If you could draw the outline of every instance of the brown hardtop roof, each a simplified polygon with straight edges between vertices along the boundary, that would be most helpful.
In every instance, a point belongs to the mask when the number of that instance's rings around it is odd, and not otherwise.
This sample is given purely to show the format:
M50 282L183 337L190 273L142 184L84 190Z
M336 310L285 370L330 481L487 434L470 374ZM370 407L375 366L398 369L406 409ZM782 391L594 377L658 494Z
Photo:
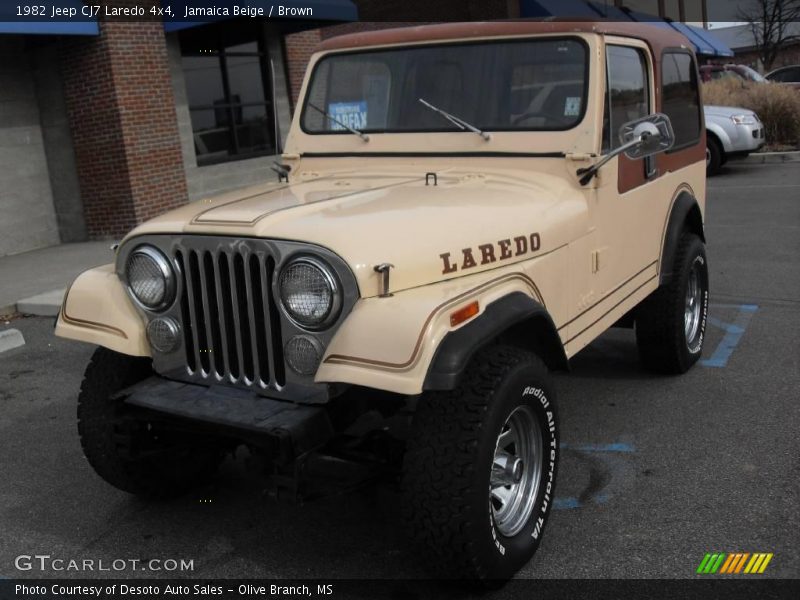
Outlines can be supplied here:
M525 20L512 21L462 22L405 27L355 33L334 37L324 41L317 47L317 51L323 51L364 48L374 46L458 40L473 38L532 35L543 34L596 33L635 38L648 42L658 54L661 48L683 46L691 48L689 41L681 34L676 31L640 22L597 21Z

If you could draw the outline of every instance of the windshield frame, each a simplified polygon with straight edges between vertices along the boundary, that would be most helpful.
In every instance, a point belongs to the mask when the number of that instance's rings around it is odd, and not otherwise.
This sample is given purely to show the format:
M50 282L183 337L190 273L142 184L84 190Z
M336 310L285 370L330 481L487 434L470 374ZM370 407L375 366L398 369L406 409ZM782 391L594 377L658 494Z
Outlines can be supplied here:
M379 46L336 51L324 54L315 63L308 77L298 121L301 130L304 134L312 136L328 136L353 135L346 130L315 131L307 129L305 124L311 88L320 68L328 59L345 55L374 54L394 52L404 49L413 49L433 47L449 47L533 42L540 41L554 42L563 41L578 42L584 50L584 71L581 108L581 112L572 125L564 126L528 128L518 127L493 128L481 127L486 133L518 133L522 134L564 132L578 128L586 118L590 102L591 56L591 47L584 37L569 34L543 35L539 34L519 37L476 38L471 40L423 42L389 46ZM461 131L451 126L444 125L440 128L418 129L362 129L363 133L371 135L397 135L408 134L413 135L439 133L452 133L473 134L469 131Z

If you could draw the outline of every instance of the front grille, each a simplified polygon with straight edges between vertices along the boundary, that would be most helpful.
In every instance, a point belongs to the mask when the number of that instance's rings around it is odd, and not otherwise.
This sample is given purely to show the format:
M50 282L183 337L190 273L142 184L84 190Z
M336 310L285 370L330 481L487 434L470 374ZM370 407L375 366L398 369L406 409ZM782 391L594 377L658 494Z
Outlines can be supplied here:
M286 384L281 340L280 319L271 289L275 273L275 259L267 254L253 251L244 245L233 248L229 245L213 249L188 247L182 244L175 249L175 258L180 268L182 283L180 309L183 328L187 372L192 378L209 383L224 382L253 387L279 389Z

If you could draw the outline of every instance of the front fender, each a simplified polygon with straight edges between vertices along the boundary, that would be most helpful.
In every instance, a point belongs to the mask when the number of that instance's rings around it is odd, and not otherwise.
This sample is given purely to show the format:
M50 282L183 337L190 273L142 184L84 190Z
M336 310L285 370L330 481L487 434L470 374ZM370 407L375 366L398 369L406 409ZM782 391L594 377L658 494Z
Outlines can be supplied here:
M716 123L707 121L706 126L707 131L713 133L719 140L723 147L725 153L733 152L734 146L729 134L723 127Z
M145 337L145 323L133 305L121 281L115 272L113 263L84 271L73 283L67 291L56 323L55 334L60 337L81 341L105 347L121 353L133 356L150 356L150 350Z
M337 332L328 348L315 378L316 382L342 382L411 395L421 393L431 364L438 348L445 336L466 326L480 318L490 304L511 294L520 293L540 304L544 303L535 284L523 271L503 269L491 273L460 278L404 291L389 297L374 297L360 300ZM450 314L477 300L479 304L479 314L453 328L450 323Z

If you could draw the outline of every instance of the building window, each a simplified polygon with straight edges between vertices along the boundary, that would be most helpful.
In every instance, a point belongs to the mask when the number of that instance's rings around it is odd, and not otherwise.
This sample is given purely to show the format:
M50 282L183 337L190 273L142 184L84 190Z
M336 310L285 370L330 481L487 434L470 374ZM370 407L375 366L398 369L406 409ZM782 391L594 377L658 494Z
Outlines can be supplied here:
M229 42L216 35L212 41L192 39L182 41L182 63L192 126L194 145L199 166L263 155L275 154L275 125L269 61L263 40Z
M656 17L660 16L659 7L659 0L622 0L617 2L617 5L628 9L635 12Z
M664 13L659 16L675 21L683 21L683 9L682 4L683 0L664 0L663 4L664 8ZM700 20L702 21L702 16Z
M607 49L607 95L605 105L604 124L603 153L620 146L619 131L624 124L650 114L649 88L647 62L643 52L637 48L609 45Z
M668 52L663 55L662 66L662 110L671 120L675 135L675 143L673 150L693 145L699 140L701 129L701 109L698 84L697 71L691 55L686 52Z

